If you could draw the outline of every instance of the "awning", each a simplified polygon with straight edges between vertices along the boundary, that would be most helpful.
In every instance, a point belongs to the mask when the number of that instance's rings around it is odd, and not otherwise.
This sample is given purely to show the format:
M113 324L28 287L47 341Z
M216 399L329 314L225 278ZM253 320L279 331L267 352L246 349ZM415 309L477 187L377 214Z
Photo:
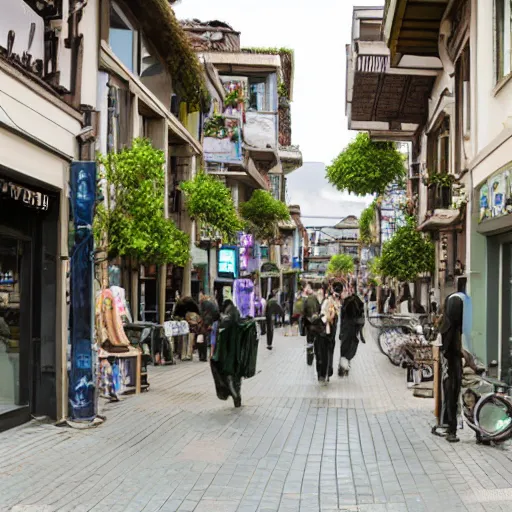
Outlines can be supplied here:
M460 210L444 209L439 209L434 211L433 215L427 219L421 224L416 228L420 231L436 231L441 229L446 228L452 227L458 224L462 221L462 214Z

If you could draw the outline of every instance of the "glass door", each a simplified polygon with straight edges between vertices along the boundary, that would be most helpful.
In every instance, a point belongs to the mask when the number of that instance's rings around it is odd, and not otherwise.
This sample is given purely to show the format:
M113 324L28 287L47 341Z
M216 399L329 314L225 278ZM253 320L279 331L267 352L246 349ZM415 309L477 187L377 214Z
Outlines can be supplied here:
M507 384L512 385L512 243L509 242L502 245L502 280L501 333L501 377Z
M23 281L24 277L22 264L23 254L23 241L0 235L0 414L4 413L21 405L26 405L26 393L22 391L21 381L23 345L22 335L23 325L23 310L21 306L23 297Z

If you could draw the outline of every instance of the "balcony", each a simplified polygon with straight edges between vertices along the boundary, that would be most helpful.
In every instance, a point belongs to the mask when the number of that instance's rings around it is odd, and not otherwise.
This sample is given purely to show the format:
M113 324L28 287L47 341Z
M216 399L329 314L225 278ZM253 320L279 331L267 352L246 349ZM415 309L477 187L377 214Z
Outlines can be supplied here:
M371 9L355 8L353 20L353 43L347 46L347 83L346 110L349 130L369 130L371 137L389 140L411 140L418 127L425 122L428 111L428 100L437 75L437 70L417 68L413 69L403 67L391 68L390 51L385 42L376 38L374 33L361 30L370 19L374 24L378 21L382 22L382 9Z

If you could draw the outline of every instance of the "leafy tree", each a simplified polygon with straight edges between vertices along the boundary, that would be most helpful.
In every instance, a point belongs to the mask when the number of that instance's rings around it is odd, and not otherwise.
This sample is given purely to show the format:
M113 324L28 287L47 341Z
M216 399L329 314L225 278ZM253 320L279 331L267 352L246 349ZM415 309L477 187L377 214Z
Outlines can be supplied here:
M242 217L246 224L246 229L258 239L269 241L275 237L278 223L282 221L286 221L290 219L289 210L285 203L274 198L268 191L260 190L255 190L251 196L250 200L240 205L240 212Z
M131 148L126 148L118 153L111 153L106 156L101 156L97 159L104 169L101 178L106 180L108 191L106 204L100 204L97 209L94 224L95 239L100 246L108 241L107 251L110 257L128 256L144 263L162 264L169 263L183 267L190 259L190 240L187 234L179 230L172 220L166 219L164 215L165 157L163 152L154 148L147 139L134 139Z
M360 238L363 244L367 245L371 245L375 242L372 231L372 226L375 221L376 212L377 208L377 201L375 200L362 212L359 220L359 224Z
M338 156L327 169L327 180L340 190L346 190L357 195L377 194L382 195L390 183L394 181L402 181L406 173L403 155L397 150L393 142L380 142L372 141L367 133L359 133L355 139Z
M354 259L350 255L346 254L339 254L331 257L328 266L327 271L327 275L335 277L340 277L345 276L354 272L355 265L354 264Z
M405 225L399 228L391 239L384 244L380 261L380 270L382 275L388 277L395 278L402 282L412 281L417 278L419 274L434 271L435 265L435 249L433 243L427 239L417 230L416 222L413 217L407 217Z
M231 240L235 238L236 233L242 230L243 226L235 207L230 190L216 177L201 171L192 180L186 181L181 183L180 187L185 196L185 202L188 213L194 219L198 221L206 228L220 233L227 240Z

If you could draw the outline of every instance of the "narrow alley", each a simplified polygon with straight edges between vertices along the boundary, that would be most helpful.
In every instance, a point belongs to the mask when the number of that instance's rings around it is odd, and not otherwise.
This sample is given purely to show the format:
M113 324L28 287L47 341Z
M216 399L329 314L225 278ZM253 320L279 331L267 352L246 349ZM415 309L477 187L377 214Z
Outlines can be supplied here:
M107 405L102 410L108 421L96 429L78 430L34 422L0 434L0 511L121 511L146 512L193 511L197 512L316 511L402 512L431 511L486 511L509 510L512 499L512 450L477 446L466 428L456 446L431 435L433 400L414 398L406 386L404 371L392 366L368 333L367 344L361 346L348 379L334 378L326 387L317 383L313 367L306 366L304 338L277 337L274 350L268 353L261 342L257 376L242 385L243 407L238 410L216 398L209 365L195 361L170 367L151 368L149 393Z

